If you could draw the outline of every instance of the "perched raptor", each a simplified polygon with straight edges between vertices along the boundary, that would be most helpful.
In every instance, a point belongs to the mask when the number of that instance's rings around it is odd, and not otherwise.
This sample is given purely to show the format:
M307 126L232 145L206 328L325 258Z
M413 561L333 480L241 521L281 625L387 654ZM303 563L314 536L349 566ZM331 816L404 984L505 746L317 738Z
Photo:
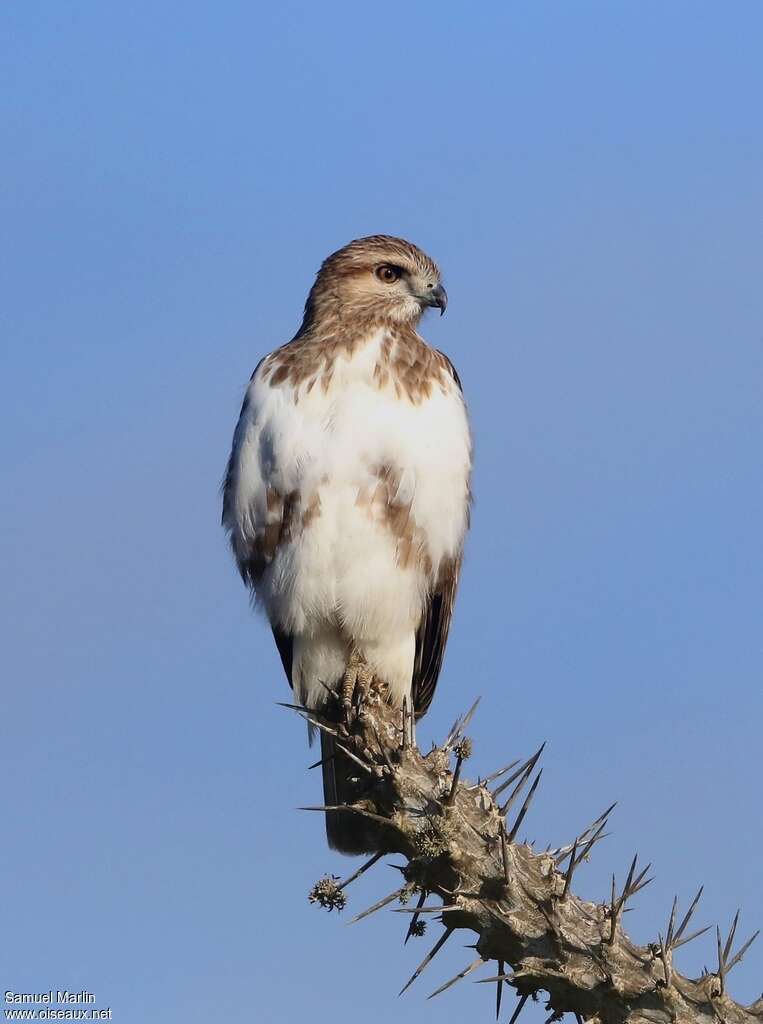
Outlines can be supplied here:
M241 411L224 480L223 519L241 575L268 617L287 677L300 704L324 713L333 691L349 696L357 679L379 686L396 706L406 702L420 718L431 702L442 663L459 576L470 501L471 438L459 379L447 356L426 344L415 329L428 306L445 311L447 298L436 264L412 243L385 235L357 239L324 260L307 300L302 324L294 339L266 356L254 370ZM332 739L321 732L325 803L333 806L348 799L351 763L334 750ZM364 850L363 822L337 813L327 815L328 840L334 848L350 853Z

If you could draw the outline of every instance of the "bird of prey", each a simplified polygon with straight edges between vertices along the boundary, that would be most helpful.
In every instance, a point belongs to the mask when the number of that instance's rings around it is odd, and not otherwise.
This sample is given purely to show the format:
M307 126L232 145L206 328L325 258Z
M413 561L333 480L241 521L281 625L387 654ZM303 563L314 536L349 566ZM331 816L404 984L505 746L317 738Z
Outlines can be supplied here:
M357 681L379 685L389 701L423 715L430 704L440 671L459 577L470 502L471 437L459 378L449 359L418 336L417 325L428 307L446 308L447 298L437 265L416 246L400 238L378 235L356 239L324 260L307 299L302 324L294 338L262 359L252 375L235 432L223 488L223 522L241 575L269 619L286 675L299 704L324 714L334 691L350 696ZM352 765L322 731L324 799L331 806L348 801ZM345 853L365 851L363 818L335 813L326 815L329 845Z

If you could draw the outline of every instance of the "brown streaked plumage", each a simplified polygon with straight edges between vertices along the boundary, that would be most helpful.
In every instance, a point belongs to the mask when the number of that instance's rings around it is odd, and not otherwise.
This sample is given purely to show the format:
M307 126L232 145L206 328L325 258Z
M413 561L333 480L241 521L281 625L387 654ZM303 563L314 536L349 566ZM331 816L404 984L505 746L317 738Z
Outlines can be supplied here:
M455 371L445 355L425 344L410 325L389 324L382 327L384 332L378 360L374 368L374 379L381 389L391 383L399 397L406 397L410 402L418 403L429 396L433 387L444 388L447 377L456 378ZM295 401L299 401L302 391L309 394L319 377L325 392L330 387L336 359L351 357L356 347L352 334L343 335L338 329L327 339L317 332L313 335L300 335L267 357L262 376L274 387L287 383L296 390Z

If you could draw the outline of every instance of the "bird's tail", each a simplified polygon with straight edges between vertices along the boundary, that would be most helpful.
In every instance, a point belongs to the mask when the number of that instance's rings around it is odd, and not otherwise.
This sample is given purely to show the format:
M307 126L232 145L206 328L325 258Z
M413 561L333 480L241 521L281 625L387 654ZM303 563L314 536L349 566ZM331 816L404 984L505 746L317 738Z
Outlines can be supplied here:
M352 761L337 748L333 737L321 731L321 745L324 803L327 807L353 803L361 794L364 780L358 777L358 770ZM338 812L325 813L327 840L331 848L346 854L359 854L378 850L378 831L373 824L358 814L346 811Z

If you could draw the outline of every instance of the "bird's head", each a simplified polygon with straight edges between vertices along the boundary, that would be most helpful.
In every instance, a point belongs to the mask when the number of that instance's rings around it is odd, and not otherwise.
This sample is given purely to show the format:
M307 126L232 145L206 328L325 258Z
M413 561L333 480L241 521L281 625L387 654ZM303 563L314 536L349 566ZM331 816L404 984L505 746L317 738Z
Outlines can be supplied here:
M415 324L428 307L438 307L443 314L447 304L447 294L441 283L439 268L424 252L408 241L390 236L374 235L355 240L325 259L308 298L305 311L306 321L333 315L394 321Z

